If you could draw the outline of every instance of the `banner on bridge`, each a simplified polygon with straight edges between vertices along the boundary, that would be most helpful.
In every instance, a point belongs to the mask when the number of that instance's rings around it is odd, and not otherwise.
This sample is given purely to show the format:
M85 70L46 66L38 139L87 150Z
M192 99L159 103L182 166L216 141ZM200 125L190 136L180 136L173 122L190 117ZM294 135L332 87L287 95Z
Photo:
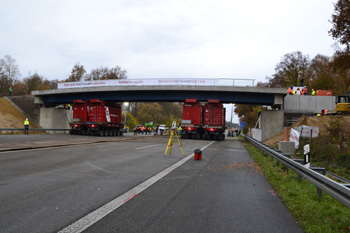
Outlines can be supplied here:
M112 86L144 86L149 85L147 86L162 85L178 85L201 86L217 86L219 82L219 79L183 79L177 78L173 79L124 79L102 80L91 81L75 82L70 82L58 83L58 89L75 88L93 87Z

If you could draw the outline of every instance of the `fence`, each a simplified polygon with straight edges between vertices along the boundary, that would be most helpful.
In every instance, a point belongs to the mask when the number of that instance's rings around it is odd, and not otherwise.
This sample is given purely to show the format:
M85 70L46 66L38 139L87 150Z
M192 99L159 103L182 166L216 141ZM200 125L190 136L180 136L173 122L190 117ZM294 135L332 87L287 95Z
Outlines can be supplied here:
M28 130L34 132L34 135L37 132L41 132L42 134L46 133L50 134L51 132L56 133L56 132L65 133L69 133L69 130L71 129L45 129L33 128ZM10 132L11 132L12 135L15 132L19 133L23 133L24 135L24 128L0 128L0 134L6 134Z
M281 151L267 145L256 140L249 136L243 135L243 137L264 152L271 156L271 160L276 159L278 164L281 163L288 169L292 170L298 174L298 179L304 178L317 187L317 192L320 198L322 195L322 190L328 194L349 208L350 208L350 183L339 183L325 176L327 172L324 168L320 168L314 167L308 168L303 165L304 160L298 159L291 159L291 155L282 153ZM339 177L342 181L346 182L346 179Z

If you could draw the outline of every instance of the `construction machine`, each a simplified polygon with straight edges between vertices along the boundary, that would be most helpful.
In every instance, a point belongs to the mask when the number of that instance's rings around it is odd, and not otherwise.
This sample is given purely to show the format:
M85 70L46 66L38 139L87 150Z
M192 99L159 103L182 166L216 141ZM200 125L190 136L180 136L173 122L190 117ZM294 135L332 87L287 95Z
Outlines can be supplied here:
M329 110L324 114L327 115L350 115L350 105L349 96L347 95L344 95L340 96L336 96L335 99L336 106L334 110Z

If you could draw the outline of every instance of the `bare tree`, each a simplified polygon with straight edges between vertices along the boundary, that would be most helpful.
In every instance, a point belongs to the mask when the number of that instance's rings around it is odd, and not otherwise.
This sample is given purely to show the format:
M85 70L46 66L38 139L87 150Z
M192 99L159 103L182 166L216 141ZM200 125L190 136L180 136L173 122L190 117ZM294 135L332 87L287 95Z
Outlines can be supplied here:
M21 75L19 70L19 66L16 63L16 59L13 58L9 55L5 55L3 59L0 59L0 93L4 94L9 92L8 91L9 87L13 86L14 81L18 79Z
M310 73L308 69L310 65L310 60L308 55L304 55L299 51L294 52L290 53L284 55L279 63L275 66L275 74L272 75L272 78L268 78L270 87L279 87L296 86L301 78L305 79L307 81L310 77Z
M101 66L100 68L92 69L89 75L88 73L85 78L86 81L96 80L115 79L126 79L127 77L126 73L128 72L124 69L123 71L120 66L115 66L115 67L110 69L107 67L105 67Z
M81 65L78 61L74 66L72 70L70 75L69 75L68 79L64 80L67 82L76 82L83 81L86 71L83 65Z

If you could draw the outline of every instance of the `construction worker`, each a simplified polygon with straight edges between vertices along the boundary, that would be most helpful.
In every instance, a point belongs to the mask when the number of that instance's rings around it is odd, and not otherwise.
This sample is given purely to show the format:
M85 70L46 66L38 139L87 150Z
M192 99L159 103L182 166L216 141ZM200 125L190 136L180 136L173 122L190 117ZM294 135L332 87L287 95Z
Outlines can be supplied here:
M287 93L289 95L293 95L293 92L291 88L289 87L288 86Z
M320 112L319 114L318 112L317 116L321 116Z
M296 95L296 93L294 89L293 91L293 95Z
M260 106L260 108L258 110L258 119L260 116L262 111Z
M29 130L29 122L27 117L26 120L24 122L24 127L25 131L24 129L25 132L23 133L28 134Z
M12 87L10 87L9 90L9 96L13 95L12 94Z
M182 127L180 125L178 128L178 135L181 135L182 133Z
M314 89L312 89L312 91L311 95L314 96L315 96L316 93Z

